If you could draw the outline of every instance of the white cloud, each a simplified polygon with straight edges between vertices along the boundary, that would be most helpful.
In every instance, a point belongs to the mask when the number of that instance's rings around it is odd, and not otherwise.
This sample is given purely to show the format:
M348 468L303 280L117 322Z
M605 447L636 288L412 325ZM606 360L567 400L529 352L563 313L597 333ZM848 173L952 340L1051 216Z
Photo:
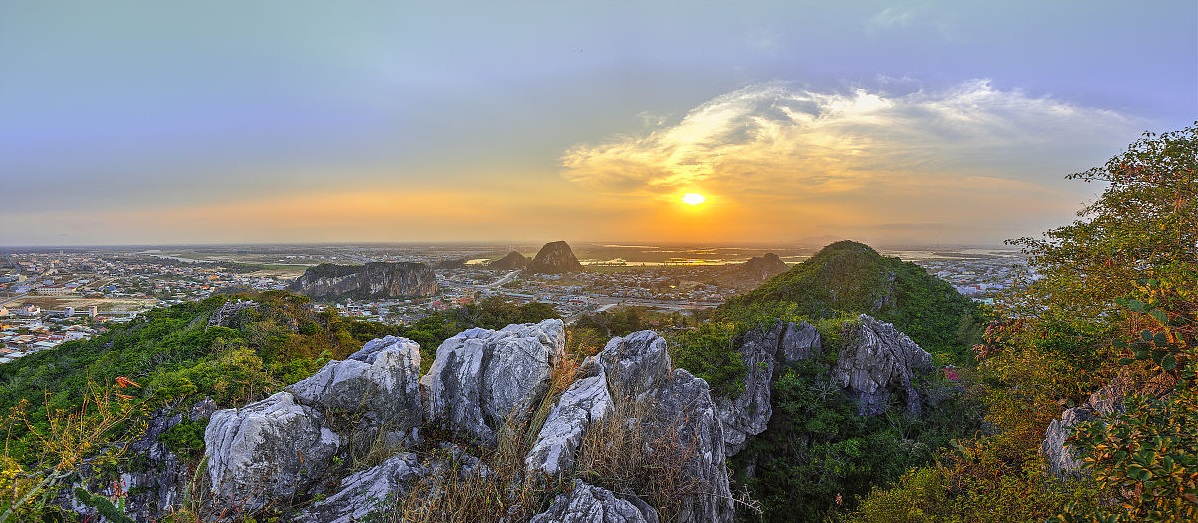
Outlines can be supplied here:
M614 137L604 143L575 145L562 155L563 178L599 192L672 200L683 192L702 190L728 202L825 203L838 199L868 202L875 211L919 216L920 222L954 221L946 209L957 208L967 214L996 211L1004 206L1042 209L1076 208L1079 198L1075 183L1062 181L1064 175L1101 163L1138 135L1146 123L1113 111L1080 106L1049 97L1032 97L1018 90L1000 90L981 79L941 91L919 91L898 96L860 88L851 92L815 92L776 82L749 86L703 103L676 121L654 125L638 133ZM938 201L958 201L966 204L945 206L945 214L924 209Z

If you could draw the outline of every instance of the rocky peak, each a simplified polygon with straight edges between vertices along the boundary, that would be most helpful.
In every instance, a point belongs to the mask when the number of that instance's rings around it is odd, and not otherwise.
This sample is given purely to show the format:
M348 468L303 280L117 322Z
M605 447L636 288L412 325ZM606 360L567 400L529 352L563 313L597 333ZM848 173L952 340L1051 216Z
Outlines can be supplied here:
M791 267L784 262L774 253L767 253L760 257L753 257L740 266L739 270L742 274L759 282L762 282L776 275L787 271Z
M584 269L575 256L570 247L565 241L558 241L545 244L526 268L527 272L532 273L554 274L580 271Z
M491 262L487 266L491 268L506 270L521 269L525 268L529 262L528 258L515 251L512 251L502 258Z
M914 384L915 376L932 371L932 360L929 354L891 324L880 322L863 313L856 322L848 324L845 334L845 343L841 350L833 375L839 384L859 400L859 414L872 416L884 413L887 409L891 393L897 392L903 394L908 415L920 416L922 412L921 397Z

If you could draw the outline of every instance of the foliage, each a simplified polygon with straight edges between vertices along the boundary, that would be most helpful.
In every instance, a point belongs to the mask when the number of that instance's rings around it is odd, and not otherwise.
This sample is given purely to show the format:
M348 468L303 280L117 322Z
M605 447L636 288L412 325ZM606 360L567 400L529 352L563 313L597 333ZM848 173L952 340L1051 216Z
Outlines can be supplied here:
M738 340L743 334L743 327L731 322L706 322L693 329L679 332L670 337L669 344L671 358L676 365L689 371L708 382L714 396L731 396L745 391L744 377L746 373L746 368L736 349Z
M13 433L23 429L28 445L27 467L9 455L7 444L4 458L5 470L0 476L0 489L4 494L0 501L0 523L15 518L28 518L43 513L60 487L70 484L70 480L84 467L96 467L115 464L125 452L125 443L145 427L138 417L145 414L132 396L119 392L137 384L121 376L114 383L99 385L89 379L87 391L78 406L55 407L47 397L45 409L47 416L44 423L32 422L27 414L29 402L24 399L10 410L4 421L9 433L5 443L12 443Z
M978 513L1001 519L1087 521L1192 521L1196 514L1198 472L1195 385L1195 329L1198 319L1198 123L1186 130L1156 136L1149 133L1102 167L1069 176L1073 179L1108 184L1100 199L1078 212L1082 220L1048 231L1042 239L1018 239L1028 257L1032 276L996 305L996 318L977 350L982 360L980 372L989 408L987 420L999 432L962 441L939 459L935 473L944 480L942 492L924 469L892 489L875 491L861 504L860 521L904 521L892 516L904 503L936 516L919 520L938 521L987 520ZM1127 392L1114 414L1073 426L1073 440L1085 463L1083 478L1065 482L1047 476L1038 452L1047 422L1058 415L1059 406L1076 407L1094 390L1111 382ZM1015 484L1018 495L1005 495Z
M894 481L909 468L928 462L934 449L946 444L951 438L974 429L977 422L976 409L968 397L958 397L943 404L922 420L909 418L897 412L877 417L858 417L855 405L841 396L838 385L832 382L825 363L810 361L785 370L773 385L773 416L768 429L732 460L739 481L747 485L754 497L761 500L765 509L763 521L813 521L823 519L825 515L852 507L857 496L865 495L873 485Z

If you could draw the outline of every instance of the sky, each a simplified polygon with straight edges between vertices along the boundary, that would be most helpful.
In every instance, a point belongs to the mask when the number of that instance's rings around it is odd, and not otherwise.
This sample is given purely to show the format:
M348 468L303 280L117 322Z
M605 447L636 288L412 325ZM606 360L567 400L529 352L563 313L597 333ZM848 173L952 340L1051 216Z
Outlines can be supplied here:
M603 240L708 243L792 243L845 237L878 244L991 245L1068 223L1104 188L1064 177L1103 164L1143 134L1183 129L1198 120L1198 4L1195 0L940 2L626 2L208 1L0 0L0 245L49 245ZM681 201L691 193L705 196L698 206Z

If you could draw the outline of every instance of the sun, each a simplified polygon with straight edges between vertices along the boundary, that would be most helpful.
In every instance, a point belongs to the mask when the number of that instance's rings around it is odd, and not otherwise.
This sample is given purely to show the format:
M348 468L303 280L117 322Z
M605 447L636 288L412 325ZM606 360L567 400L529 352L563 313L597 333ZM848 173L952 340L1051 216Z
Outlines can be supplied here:
M688 193L682 196L681 201L686 204L693 206L699 205L705 202L706 198L702 194L694 193Z

